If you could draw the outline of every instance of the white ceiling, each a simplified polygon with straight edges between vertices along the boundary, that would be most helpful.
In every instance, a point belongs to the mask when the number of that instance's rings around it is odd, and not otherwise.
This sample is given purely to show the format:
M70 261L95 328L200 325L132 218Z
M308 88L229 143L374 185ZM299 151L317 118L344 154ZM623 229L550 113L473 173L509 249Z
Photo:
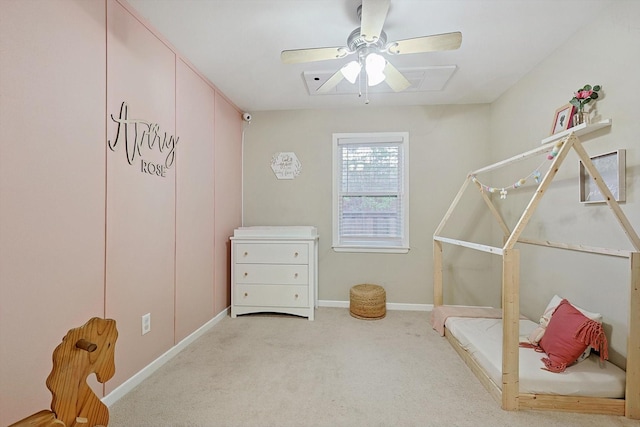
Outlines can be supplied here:
M347 37L359 24L356 9L362 0L127 0L131 5L159 31L188 60L242 110L249 111L365 106L364 97L358 97L357 92L325 95L309 95L304 75L309 73L327 77L352 58L303 64L281 64L280 57L281 50L320 47L345 46ZM462 31L463 39L460 50L396 56L388 58L399 70L408 72L431 67L435 69L453 65L457 68L442 90L425 89L394 93L369 93L370 105L382 106L491 103L584 25L596 25L599 12L614 0L392 0L384 29L390 41L456 31Z

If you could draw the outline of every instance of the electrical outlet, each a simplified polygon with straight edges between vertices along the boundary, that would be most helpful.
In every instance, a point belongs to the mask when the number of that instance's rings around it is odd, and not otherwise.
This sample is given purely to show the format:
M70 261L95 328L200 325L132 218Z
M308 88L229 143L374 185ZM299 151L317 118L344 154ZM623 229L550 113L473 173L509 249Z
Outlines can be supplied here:
M151 315L152 314L148 313L142 316L142 335L146 334L146 333L150 332L151 328Z

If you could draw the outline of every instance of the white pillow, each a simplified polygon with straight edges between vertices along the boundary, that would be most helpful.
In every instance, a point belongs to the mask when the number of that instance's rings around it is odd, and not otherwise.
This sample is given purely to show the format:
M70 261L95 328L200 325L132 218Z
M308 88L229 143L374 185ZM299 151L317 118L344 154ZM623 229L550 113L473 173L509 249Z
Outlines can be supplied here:
M574 304L571 304L586 317L599 323L602 323L603 318L600 313L596 313L590 312L579 307ZM555 310L562 300L563 298L557 295L555 295L550 302L544 312L548 312L551 307Z
M548 316L548 320L546 320L546 325L548 322L551 318L553 313L562 300L563 298L557 295L554 295L544 312L544 317ZM574 307L584 315L584 316L601 324L603 319L602 315L600 313L596 313L590 312L572 304L570 304ZM587 347L580 357L577 359L575 363L579 363L589 357L592 348L588 345Z
M539 320L538 325L529 335L526 340L531 344L535 346L539 346L539 342L542 338L551 319L551 314L555 311L556 307L548 307L545 311Z

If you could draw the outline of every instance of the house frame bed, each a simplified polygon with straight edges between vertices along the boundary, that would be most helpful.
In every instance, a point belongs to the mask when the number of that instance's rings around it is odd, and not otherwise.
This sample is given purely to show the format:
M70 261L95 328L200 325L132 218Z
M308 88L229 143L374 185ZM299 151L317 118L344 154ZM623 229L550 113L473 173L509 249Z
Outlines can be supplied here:
M443 243L451 244L502 256L502 383L500 388L446 329L445 335L461 357L504 410L534 409L621 415L640 420L640 239L602 178L574 131L567 131L548 139L539 147L469 173L433 236L434 284L434 306L443 305ZM524 393L519 393L519 324L520 312L519 301L520 259L519 250L514 247L517 243L521 243L603 255L628 258L630 277L630 300L628 327L626 383L625 398L621 399ZM634 251L611 249L525 238L520 236L571 149L575 151L600 191L610 209L634 247ZM476 174L490 171L553 150L556 154L548 170L511 232L486 192L479 192L504 234L504 247L496 247L444 237L440 235L471 181L483 189L475 178ZM610 125L610 120L586 128L577 130L586 133Z

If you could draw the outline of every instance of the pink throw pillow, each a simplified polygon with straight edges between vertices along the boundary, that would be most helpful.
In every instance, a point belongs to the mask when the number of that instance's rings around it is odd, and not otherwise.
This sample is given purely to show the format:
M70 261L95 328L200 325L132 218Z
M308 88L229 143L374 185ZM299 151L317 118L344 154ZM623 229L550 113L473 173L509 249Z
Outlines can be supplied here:
M606 359L607 344L601 324L586 317L564 298L554 312L544 334L540 340L539 345L549 357L541 359L550 372L562 372L570 365L575 362L589 344L601 353L601 359Z

